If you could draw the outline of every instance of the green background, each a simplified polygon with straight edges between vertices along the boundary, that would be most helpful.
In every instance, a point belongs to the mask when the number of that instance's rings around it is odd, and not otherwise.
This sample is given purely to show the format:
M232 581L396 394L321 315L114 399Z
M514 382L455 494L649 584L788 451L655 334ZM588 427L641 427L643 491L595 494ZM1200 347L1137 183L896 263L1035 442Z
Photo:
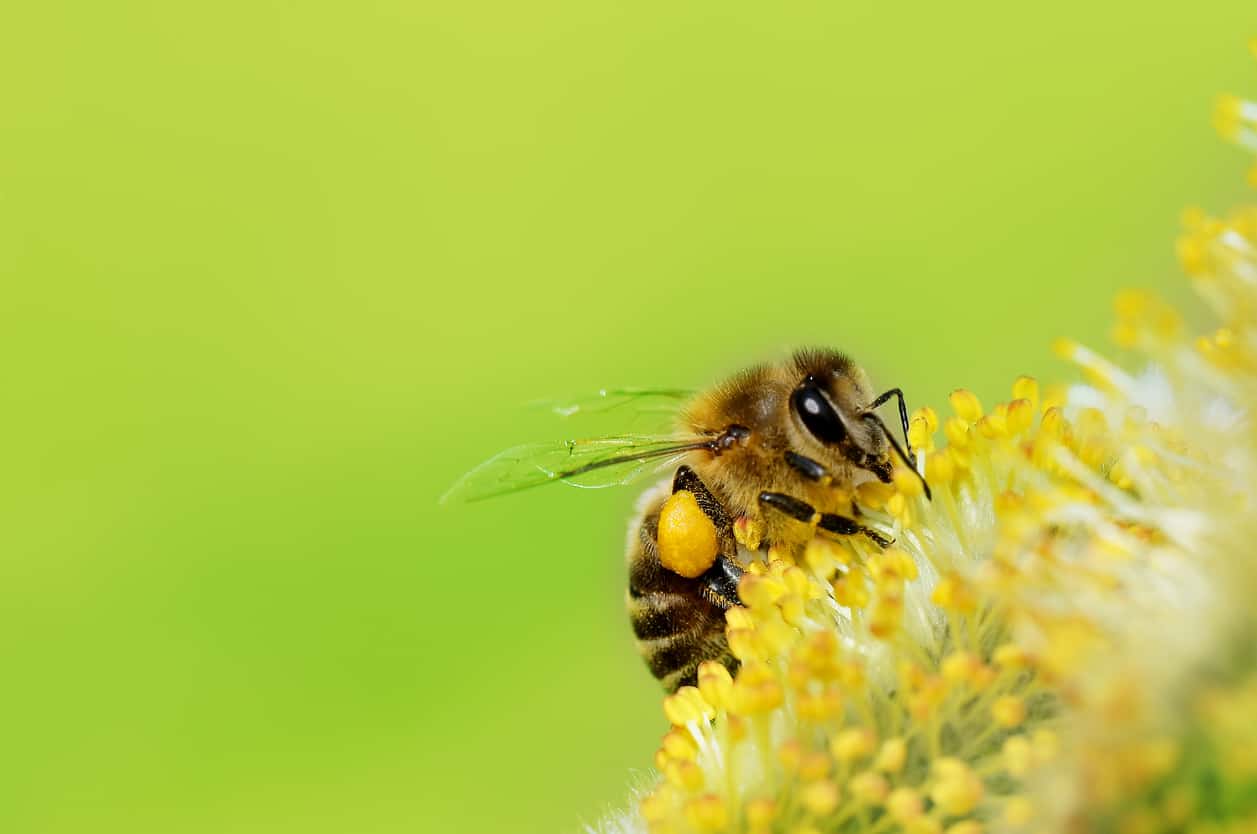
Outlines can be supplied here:
M655 685L634 655L622 609L622 538L634 490L576 491L557 487L477 505L438 509L435 498L462 472L501 447L577 431L524 403L611 385L701 386L740 365L809 341L838 345L921 405L963 384L993 402L1019 372L1061 376L1046 346L1063 333L1102 343L1114 289L1142 283L1185 298L1171 251L1180 207L1196 201L1217 209L1242 198L1243 159L1208 128L1215 93L1257 89L1245 42L1257 28L1253 4L1060 3L1049 4L692 3L251 3L21 4L1 16L0 80L0 429L0 831L301 832L573 831L623 800L628 783L644 777L664 724Z

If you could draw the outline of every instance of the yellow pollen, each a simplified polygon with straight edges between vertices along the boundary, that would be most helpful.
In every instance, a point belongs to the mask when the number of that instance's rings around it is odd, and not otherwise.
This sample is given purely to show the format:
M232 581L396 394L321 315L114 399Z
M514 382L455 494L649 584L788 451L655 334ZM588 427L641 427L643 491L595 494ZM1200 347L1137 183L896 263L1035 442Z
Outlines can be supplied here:
M692 493L682 490L673 493L665 502L659 514L657 541L660 562L666 568L684 577L696 578L710 568L719 553L719 540L717 531L712 521L703 511Z

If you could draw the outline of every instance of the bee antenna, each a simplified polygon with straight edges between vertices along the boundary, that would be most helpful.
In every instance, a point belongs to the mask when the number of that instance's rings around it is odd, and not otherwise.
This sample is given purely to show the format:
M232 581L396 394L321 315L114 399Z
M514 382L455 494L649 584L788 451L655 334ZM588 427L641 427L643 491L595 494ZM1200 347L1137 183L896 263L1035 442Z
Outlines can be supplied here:
M880 429L895 452L903 462L921 482L927 500L932 500L932 494L928 483L925 478L917 469L893 435L879 416L871 412L865 412L861 414L861 418L875 423Z

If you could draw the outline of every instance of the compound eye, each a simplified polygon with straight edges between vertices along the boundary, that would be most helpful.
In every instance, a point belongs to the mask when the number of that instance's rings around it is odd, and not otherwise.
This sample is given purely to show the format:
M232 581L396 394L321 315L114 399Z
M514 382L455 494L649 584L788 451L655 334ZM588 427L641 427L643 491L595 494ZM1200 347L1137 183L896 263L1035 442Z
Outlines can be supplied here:
M806 429L819 441L824 444L835 444L841 442L847 435L846 429L841 419L817 386L813 384L806 384L795 390L792 396L792 402Z

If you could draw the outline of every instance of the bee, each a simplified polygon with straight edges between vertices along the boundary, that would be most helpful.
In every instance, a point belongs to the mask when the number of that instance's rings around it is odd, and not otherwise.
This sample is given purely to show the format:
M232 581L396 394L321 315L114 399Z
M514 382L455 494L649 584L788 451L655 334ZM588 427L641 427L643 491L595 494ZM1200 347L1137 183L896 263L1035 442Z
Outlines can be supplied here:
M864 371L845 355L832 350L804 349L782 361L750 367L688 400L678 413L679 433L670 436L630 435L522 446L507 450L468 473L443 497L476 500L558 481L589 488L627 483L644 474L675 467L668 478L642 495L629 531L627 609L639 651L651 672L669 692L695 682L698 664L712 659L736 669L725 635L725 612L740 603L737 584L754 552L774 545L797 551L814 536L863 537L882 548L891 541L861 521L854 488L867 481L891 482L894 454L920 479L928 497L929 489L913 462L904 395L897 387L876 395ZM896 398L904 442L902 447L875 409Z

